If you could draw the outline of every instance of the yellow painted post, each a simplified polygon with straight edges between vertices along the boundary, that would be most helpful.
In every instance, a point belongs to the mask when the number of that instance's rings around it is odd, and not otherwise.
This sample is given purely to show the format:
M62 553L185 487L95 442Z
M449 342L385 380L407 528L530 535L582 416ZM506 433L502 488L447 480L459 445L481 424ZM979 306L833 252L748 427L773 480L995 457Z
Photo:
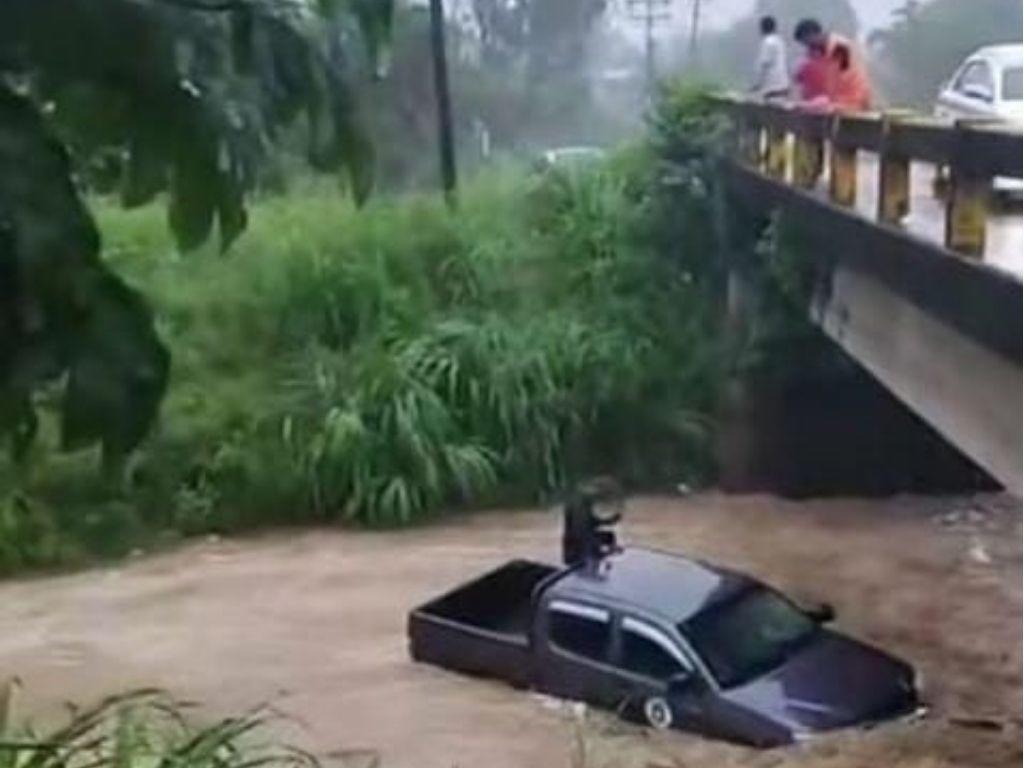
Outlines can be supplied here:
M880 173L878 207L878 217L881 222L895 225L899 225L910 212L910 160L906 156L883 156L880 160Z
M992 179L959 172L954 166L951 176L951 184L946 206L946 247L965 255L980 258L984 256L986 239L986 222L988 214L988 201L992 185Z
M746 118L741 128L742 135L741 158L743 163L752 168L760 170L762 165L762 131L760 126L748 118Z
M946 202L946 224L945 243L947 248L972 257L983 258L986 241L986 222L989 211L989 200L994 180L983 171L964 165L964 160L972 157L968 137L969 123L957 121L956 147L950 167L950 187Z
M767 131L767 141L765 163L765 170L768 176L781 181L785 181L787 174L787 131L776 127L770 127Z
M880 222L899 226L910 211L910 197L911 159L903 153L890 148L890 137L893 131L898 129L899 115L886 115L883 119L883 130L882 147L879 160L879 186L877 215Z
M823 170L824 146L822 140L800 135L796 135L794 140L793 159L793 183L799 187L810 190L816 186Z
M844 207L855 207L857 197L857 148L834 142L831 149L830 178L830 196L833 202Z

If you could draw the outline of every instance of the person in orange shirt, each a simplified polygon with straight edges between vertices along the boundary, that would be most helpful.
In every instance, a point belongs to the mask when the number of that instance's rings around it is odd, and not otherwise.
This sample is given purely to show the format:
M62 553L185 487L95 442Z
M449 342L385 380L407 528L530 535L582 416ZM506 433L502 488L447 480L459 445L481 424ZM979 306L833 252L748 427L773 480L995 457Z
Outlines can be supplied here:
M807 49L809 54L818 51L824 50L828 68L827 96L830 103L836 109L855 111L864 111L870 109L872 98L870 83L865 65L855 49L853 43L840 35L833 33L826 33L819 22L814 19L804 19L797 24L793 37Z

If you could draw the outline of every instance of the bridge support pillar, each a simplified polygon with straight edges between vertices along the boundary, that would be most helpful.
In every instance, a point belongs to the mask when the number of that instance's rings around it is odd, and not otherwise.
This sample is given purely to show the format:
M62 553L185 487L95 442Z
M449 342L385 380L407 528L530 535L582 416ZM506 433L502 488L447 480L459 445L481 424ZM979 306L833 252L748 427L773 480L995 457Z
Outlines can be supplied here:
M851 208L856 205L857 193L857 151L855 147L851 147L833 144L831 153L830 174L830 198L838 205Z
M805 189L813 189L817 184L823 171L824 153L824 144L820 141L797 135L794 140L793 161L793 182L799 187Z
M878 218L881 222L899 226L909 213L910 203L910 159L904 156L884 155L880 158L878 208Z
M787 174L787 139L788 135L786 131L773 128L769 128L767 132L767 145L765 169L768 176L781 181L785 181Z
M893 129L898 127L899 119L908 117L910 113L902 111L895 111L884 114L882 125L882 141L879 160L879 188L877 217L880 222L899 226L909 213L910 207L911 159L903 151L896 151L890 146Z
M947 199L946 214L946 247L968 256L980 258L984 255L986 238L985 231L988 212L988 200L992 184L990 179L953 172L951 183L951 188Z
M762 158L762 129L752 122L745 122L739 126L738 147L741 162L751 168L760 170Z
M988 202L993 186L993 177L977 166L965 161L975 155L976 148L971 141L971 128L988 124L988 120L959 120L956 125L954 158L951 167L951 187L947 198L946 213L946 234L945 239L947 248L968 256L979 258L984 256L986 241L986 220L988 216Z

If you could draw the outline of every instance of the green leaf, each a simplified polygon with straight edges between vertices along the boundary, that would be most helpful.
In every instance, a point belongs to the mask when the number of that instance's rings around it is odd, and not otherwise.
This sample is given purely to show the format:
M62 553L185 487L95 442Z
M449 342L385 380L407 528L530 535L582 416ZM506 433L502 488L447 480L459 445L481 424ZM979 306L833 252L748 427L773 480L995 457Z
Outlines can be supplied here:
M245 208L243 193L240 185L222 180L217 203L217 211L221 243L221 251L226 252L247 227L248 215Z
M169 356L153 329L151 315L141 296L112 275L98 275L91 299L91 310L80 335L71 364L64 398L61 431L62 445L67 450L80 448L97 441L102 443L106 456L122 456L137 446L155 419L167 383Z
M344 128L339 139L341 145L353 198L358 205L362 205L366 202L373 190L375 179L375 155L372 143L359 126L349 125Z
M9 434L11 438L11 456L17 462L22 461L26 456L38 431L38 418L32 406L30 396L25 391L6 391L0 393L0 434Z
M129 145L124 177L122 182L121 197L122 204L128 209L148 204L167 184L167 162L163 155L152 143L136 136Z
M179 247L183 251L191 251L203 244L210 235L219 201L217 195L220 183L215 162L206 153L198 151L179 158L172 173L171 196L168 212L168 221Z

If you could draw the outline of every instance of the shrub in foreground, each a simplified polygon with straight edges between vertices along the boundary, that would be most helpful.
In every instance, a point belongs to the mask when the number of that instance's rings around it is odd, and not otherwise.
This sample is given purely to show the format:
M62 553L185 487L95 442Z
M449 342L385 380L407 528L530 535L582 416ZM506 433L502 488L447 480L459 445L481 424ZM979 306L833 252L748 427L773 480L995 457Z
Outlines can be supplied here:
M259 525L348 520L377 525L402 524L451 507L533 501L583 474L609 471L634 484L701 480L710 465L707 437L721 363L709 291L685 240L676 238L669 253L653 235L664 212L698 222L703 201L693 196L655 205L651 163L635 157L590 170L530 179L509 173L482 179L464 189L461 208L453 216L435 198L414 196L376 201L358 214L334 193L315 189L261 203L233 255L198 254L177 259L157 208L128 213L100 208L107 249L119 271L153 299L159 330L174 353L169 392L157 430L138 453L123 485L97 484L90 454L57 455L38 448L16 484L36 517L19 512L15 538L34 537L35 545L2 546L6 530L0 521L0 569L69 559L68 552L119 554L161 536L244 529Z
M189 707L156 690L140 690L110 697L90 708L72 707L66 723L41 732L14 723L8 705L15 688L12 683L6 691L0 690L0 768L182 768L250 768L257 765L269 768L318 768L322 763L316 756L295 747L276 747L261 738L271 715L264 707L208 725L196 725L190 716Z

